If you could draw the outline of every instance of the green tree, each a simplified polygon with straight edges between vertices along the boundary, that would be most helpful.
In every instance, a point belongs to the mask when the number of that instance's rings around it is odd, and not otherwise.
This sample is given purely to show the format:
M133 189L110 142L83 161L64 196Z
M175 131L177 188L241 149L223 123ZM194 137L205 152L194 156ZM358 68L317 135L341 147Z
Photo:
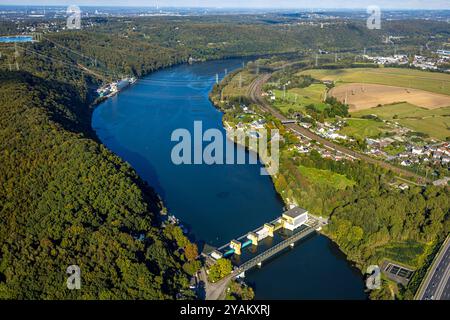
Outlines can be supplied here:
M188 243L184 249L186 258L188 261L192 261L198 258L198 249L196 244L192 243Z
M233 268L230 259L221 258L217 260L217 262L213 265L212 265L208 271L208 277L209 281L214 282L215 282L225 277L231 273Z

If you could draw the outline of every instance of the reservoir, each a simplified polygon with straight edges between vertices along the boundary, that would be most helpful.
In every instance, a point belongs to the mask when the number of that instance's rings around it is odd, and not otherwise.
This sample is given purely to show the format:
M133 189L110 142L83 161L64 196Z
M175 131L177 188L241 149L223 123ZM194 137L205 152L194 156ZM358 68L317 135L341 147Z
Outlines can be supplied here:
M177 66L156 72L140 80L132 86L98 106L93 113L92 125L100 140L113 152L132 165L141 177L151 185L162 198L170 213L178 217L194 236L196 241L203 242L216 246L221 245L277 217L284 211L283 204L276 192L269 176L260 175L261 164L235 164L213 165L202 164L176 165L172 162L171 153L177 142L170 139L175 129L186 129L192 133L194 128L194 121L202 121L203 132L210 128L220 129L225 135L221 120L222 114L209 102L208 95L216 79L216 73L221 78L228 72L242 66L242 60L232 59ZM364 284L359 271L351 267L341 252L323 235L315 235L299 243L295 247L264 263L262 268L247 272L246 281L254 287L257 299L365 299ZM255 154L246 152L246 157L255 158Z
M32 36L1 36L0 39L0 43L7 43L24 42L30 42L34 39L33 38Z

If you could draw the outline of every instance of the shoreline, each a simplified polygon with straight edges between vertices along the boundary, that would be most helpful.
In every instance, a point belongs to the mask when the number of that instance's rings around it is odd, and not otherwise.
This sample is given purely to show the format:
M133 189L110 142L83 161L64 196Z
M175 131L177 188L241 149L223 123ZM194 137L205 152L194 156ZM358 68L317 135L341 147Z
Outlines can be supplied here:
M358 271L362 280L365 274L362 268L363 266L359 267L359 265L354 261L348 258L348 254L344 251L343 251L339 245L335 240L328 236L328 234L322 231L323 229L319 231L316 230L317 234L321 235L327 238L344 256L346 261L351 268ZM220 107L212 98L212 91L210 91L209 98L210 102L216 109L222 113L222 125L227 134L231 128L229 126L225 125L225 121L223 119L224 111ZM250 152L254 152L261 161L265 166L265 164L258 151L259 150L253 150L248 146L244 143L243 145L240 141L233 140L234 143L243 147ZM277 195L277 196L283 203L285 209L289 207L290 204L286 202L282 195L276 190L275 185L272 174L270 177L274 191ZM223 80L219 83L220 85ZM237 68L234 72L238 70Z

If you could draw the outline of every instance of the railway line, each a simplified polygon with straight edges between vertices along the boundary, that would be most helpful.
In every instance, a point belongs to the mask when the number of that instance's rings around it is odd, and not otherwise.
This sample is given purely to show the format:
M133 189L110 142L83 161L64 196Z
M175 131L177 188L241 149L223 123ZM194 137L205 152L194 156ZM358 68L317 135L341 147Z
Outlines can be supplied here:
M263 86L270 78L272 74L266 73L256 78L250 85L248 89L247 94L251 101L258 105L263 111L271 113L274 116L281 121L286 123L284 125L298 136L301 136L309 140L314 140L320 143L327 148L348 156L354 159L358 159L380 166L393 172L398 175L403 179L407 178L417 180L418 182L408 180L408 182L417 185L423 185L426 183L431 183L431 180L407 170L395 166L380 160L375 159L364 154L355 151L333 142L326 139L295 123L287 123L290 120L280 112L268 104L261 95Z

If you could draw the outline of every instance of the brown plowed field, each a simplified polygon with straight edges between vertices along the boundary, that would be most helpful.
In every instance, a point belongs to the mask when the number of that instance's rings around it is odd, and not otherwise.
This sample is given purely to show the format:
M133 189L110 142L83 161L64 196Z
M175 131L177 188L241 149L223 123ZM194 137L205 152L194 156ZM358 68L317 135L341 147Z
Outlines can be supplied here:
M344 102L347 98L347 103L350 107L350 111L355 111L367 109L382 105L390 104L400 102L406 102L421 107L429 109L433 109L450 106L450 96L439 94L417 89L374 84L354 83L337 86L329 91L329 95L336 97L339 101Z

